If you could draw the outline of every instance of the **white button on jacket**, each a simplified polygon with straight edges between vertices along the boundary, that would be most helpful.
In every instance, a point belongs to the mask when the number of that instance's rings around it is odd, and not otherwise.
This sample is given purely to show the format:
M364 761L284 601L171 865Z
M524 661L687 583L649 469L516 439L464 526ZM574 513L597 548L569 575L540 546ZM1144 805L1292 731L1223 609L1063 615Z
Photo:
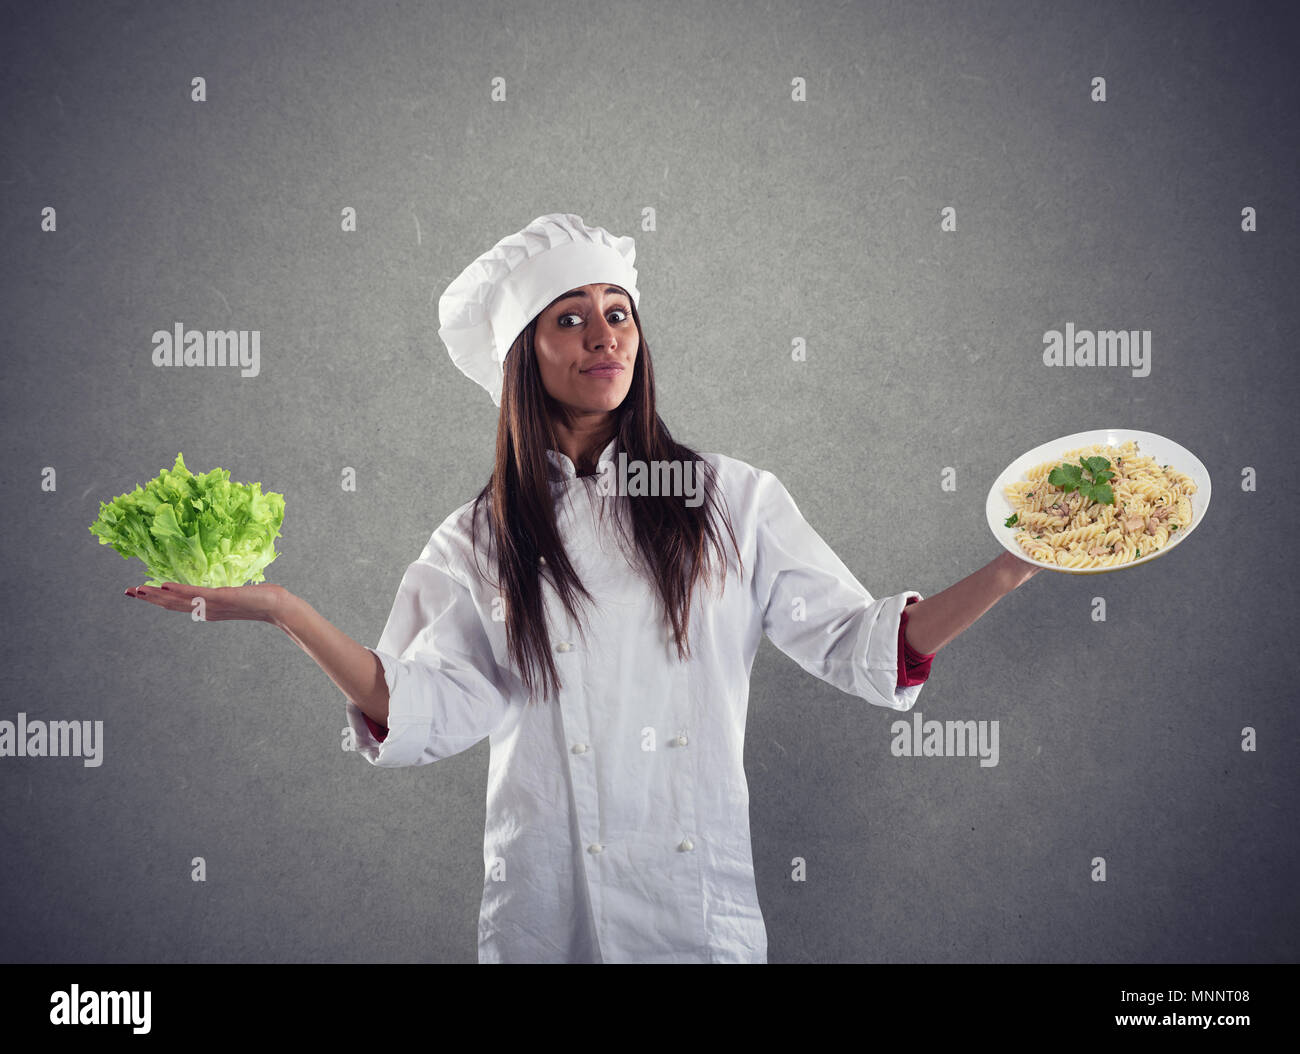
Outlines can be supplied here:
M485 877L478 934L480 962L766 962L767 939L754 879L743 746L750 672L762 633L806 671L868 703L900 711L912 709L922 685L897 688L899 615L912 591L875 600L801 515L785 486L772 474L725 455L701 454L714 466L745 565L742 580L724 527L729 573L721 598L714 580L697 584L690 617L691 660L681 662L664 626L657 593L624 557L610 510L598 521L600 503L637 499L601 495L594 477L579 478L568 456L548 450L558 529L576 571L600 607L583 608L585 638L544 579L548 629L562 686L559 697L530 704L522 681L508 664L504 621L493 621L495 588L477 572L470 544L468 502L439 526L417 561L407 568L377 648L390 694L387 738L377 741L352 701L345 704L361 755L377 766L419 765L448 757L491 737L484 845ZM598 458L617 464L615 438ZM478 560L494 576L481 534Z

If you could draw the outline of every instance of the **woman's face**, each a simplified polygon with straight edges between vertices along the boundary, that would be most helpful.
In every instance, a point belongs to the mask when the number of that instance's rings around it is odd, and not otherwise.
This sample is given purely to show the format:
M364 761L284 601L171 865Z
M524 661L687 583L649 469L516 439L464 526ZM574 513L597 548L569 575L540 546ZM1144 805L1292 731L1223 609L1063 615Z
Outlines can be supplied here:
M605 413L617 409L629 391L640 340L628 295L618 287L603 282L569 290L539 314L533 343L543 383L550 396L576 413Z

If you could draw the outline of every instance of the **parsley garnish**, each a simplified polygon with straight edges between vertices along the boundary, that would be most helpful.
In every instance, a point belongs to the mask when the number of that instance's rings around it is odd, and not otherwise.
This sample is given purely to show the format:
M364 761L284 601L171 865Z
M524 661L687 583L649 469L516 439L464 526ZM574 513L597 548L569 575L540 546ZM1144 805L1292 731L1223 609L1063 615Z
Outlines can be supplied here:
M1109 462L1105 457L1081 458L1078 465L1063 464L1053 469L1049 476L1049 483L1066 492L1076 491L1087 500L1103 504L1114 504L1114 497L1112 489L1107 481L1115 477L1115 473L1109 470Z
M1004 526L1011 527L1017 523L1018 519L1018 513L1015 513L1005 521Z

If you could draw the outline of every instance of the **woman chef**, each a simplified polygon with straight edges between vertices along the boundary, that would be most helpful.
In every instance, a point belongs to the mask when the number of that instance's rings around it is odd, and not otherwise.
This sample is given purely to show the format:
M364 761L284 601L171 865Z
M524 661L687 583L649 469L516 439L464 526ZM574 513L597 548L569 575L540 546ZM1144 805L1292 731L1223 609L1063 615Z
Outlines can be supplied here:
M242 618L275 623L317 661L343 693L360 754L377 766L425 765L490 740L479 951L480 962L766 962L766 935L755 886L742 752L751 666L763 634L808 672L871 704L904 712L914 706L934 653L1038 569L1008 552L929 600L912 591L874 599L808 524L776 476L724 454L699 454L675 441L657 414L652 359L640 328L633 239L588 226L574 214L543 215L472 262L440 298L440 334L457 366L489 392L500 407L493 474L481 493L445 519L404 575L378 647L362 647L300 599L276 584L209 589L174 584L126 592L179 612L204 596L207 620Z

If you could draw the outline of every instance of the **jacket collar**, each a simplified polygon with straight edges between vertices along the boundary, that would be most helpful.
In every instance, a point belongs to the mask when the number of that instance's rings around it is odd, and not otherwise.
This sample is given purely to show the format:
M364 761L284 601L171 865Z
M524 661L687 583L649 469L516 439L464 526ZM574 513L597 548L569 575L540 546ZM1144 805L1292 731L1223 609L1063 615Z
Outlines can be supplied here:
M553 449L547 449L547 453L549 478L553 481L562 482L577 478L576 468L570 458L566 455ZM601 466L607 462L613 462L617 445L617 435L604 447L597 460L597 473L601 473Z

